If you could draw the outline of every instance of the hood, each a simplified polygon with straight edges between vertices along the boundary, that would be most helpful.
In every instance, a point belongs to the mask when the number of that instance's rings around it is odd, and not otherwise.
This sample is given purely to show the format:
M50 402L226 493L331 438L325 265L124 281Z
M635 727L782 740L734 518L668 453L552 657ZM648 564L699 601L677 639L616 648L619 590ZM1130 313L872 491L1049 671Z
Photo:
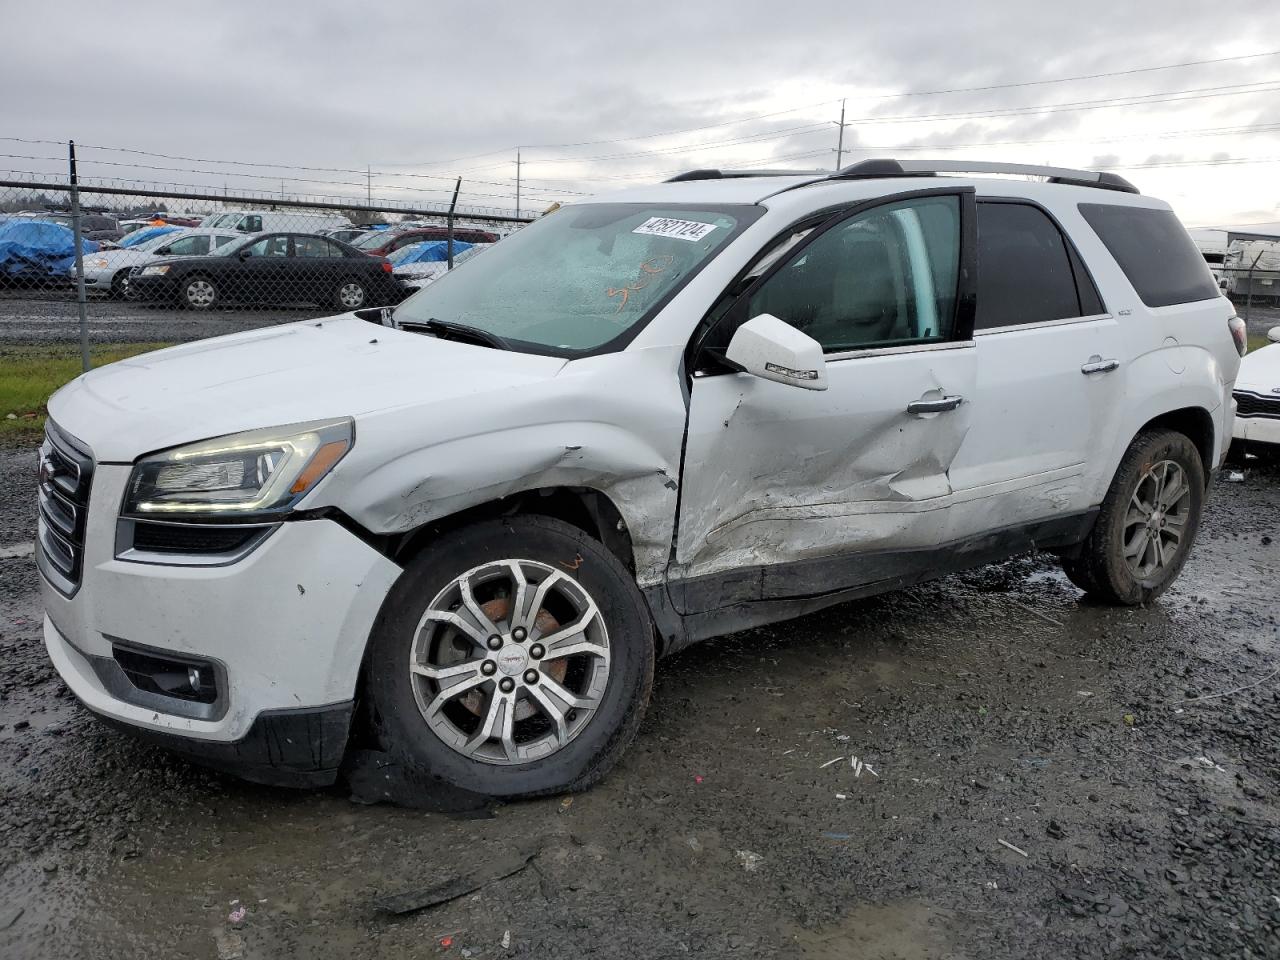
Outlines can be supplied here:
M1246 355L1242 360L1235 386L1236 390L1242 390L1266 396L1280 397L1280 344L1270 344Z
M115 248L102 250L93 254L84 254L85 264L96 264L100 260L104 260L110 265L122 265L136 263L156 258L155 254L130 248Z
M50 416L59 426L88 445L99 462L131 462L140 455L172 446L250 429L346 416L358 418L363 414L502 390L555 376L565 363L563 359L497 350L383 327L350 314L238 334L161 350L90 371L59 390L48 402Z

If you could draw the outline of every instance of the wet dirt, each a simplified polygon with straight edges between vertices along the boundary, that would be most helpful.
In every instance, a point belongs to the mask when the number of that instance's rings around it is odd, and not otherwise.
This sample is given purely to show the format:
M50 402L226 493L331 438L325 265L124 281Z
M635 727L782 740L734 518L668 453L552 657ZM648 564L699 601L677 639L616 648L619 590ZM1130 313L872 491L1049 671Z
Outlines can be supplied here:
M1177 585L1150 609L1120 610L1087 604L1047 557L1030 557L699 646L660 664L651 709L632 750L600 786L584 794L497 806L489 820L352 802L340 791L299 792L256 787L203 770L99 725L64 690L42 652L35 573L29 556L0 560L0 957L178 958L605 957L991 958L1280 956L1280 640L1275 572L1280 561L1280 472L1253 467L1243 482L1217 486L1197 546ZM435 907L397 918L378 911L379 897L446 885L536 847L530 866ZM0 506L27 511L26 473L0 455Z

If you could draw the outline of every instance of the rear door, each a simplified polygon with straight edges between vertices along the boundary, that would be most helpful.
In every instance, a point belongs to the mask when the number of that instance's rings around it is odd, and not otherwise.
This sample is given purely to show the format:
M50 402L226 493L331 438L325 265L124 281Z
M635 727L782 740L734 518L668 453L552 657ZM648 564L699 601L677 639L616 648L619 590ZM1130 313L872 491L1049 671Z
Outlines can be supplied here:
M971 331L972 192L926 191L855 208L841 219L779 239L779 249L791 248L714 323L700 352L706 360L744 320L768 312L818 340L824 348L829 388L818 393L694 362L672 595L678 608L689 614L738 602L810 595L899 576L941 538L951 491L948 469L969 428L976 367Z
M970 430L950 470L957 497L952 536L963 536L1085 510L1090 496L1085 474L1099 437L1110 437L1117 426L1125 378L1123 339L1116 318L1108 313L1088 272L1069 239L1046 210L1031 202L983 198L977 203L978 273L976 322L977 380Z
M291 281L291 299L326 304L333 300L340 282L349 272L343 250L327 238L316 236L299 235L294 238L295 269Z

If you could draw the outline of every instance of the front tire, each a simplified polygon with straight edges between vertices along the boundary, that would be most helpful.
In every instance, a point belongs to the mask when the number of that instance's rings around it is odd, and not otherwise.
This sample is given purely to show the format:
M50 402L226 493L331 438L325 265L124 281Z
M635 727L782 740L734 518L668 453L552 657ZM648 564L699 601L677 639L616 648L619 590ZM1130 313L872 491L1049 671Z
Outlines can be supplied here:
M1142 432L1133 442L1123 458L1092 529L1077 557L1062 561L1069 580L1096 599L1116 605L1131 606L1147 604L1163 593L1179 574L1193 545L1202 514L1206 487L1203 463L1196 445L1182 433L1159 429Z
M210 278L203 276L192 276L182 282L181 291L182 304L189 309L202 311L211 309L218 302L220 294L215 284Z
M452 785L479 794L503 797L533 796L586 788L604 776L633 740L649 700L654 670L654 632L647 608L630 574L605 547L577 528L549 517L519 516L479 523L442 536L410 563L390 593L372 637L366 680L375 734L389 753Z

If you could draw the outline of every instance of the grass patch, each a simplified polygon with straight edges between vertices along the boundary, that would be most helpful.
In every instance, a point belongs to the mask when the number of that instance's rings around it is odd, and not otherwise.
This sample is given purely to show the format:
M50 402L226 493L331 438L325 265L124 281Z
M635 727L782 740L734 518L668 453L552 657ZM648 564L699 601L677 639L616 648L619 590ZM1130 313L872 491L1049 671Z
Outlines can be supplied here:
M1261 348L1270 344L1271 342L1265 334L1258 334L1248 336L1248 352L1251 353Z
M35 346L13 346L0 348L0 440L6 444L27 442L36 439L43 431L47 401L51 394L81 373L81 359L78 344L50 344ZM97 367L169 345L162 343L128 343L91 347L92 366Z

